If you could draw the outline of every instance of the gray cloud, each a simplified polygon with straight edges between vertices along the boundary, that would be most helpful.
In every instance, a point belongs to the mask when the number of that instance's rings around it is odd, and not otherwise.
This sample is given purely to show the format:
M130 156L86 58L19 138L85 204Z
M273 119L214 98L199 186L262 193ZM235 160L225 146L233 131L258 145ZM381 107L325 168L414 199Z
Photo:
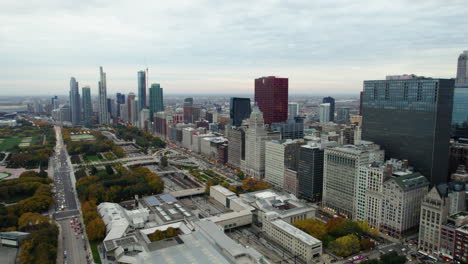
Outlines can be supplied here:
M107 1L89 0L75 1L45 0L41 1L23 0L0 3L0 90L2 94L23 92L66 93L69 77L73 75L83 83L96 88L98 66L103 65L108 73L111 92L134 90L136 85L136 71L149 66L151 70L151 81L159 82L171 92L204 92L233 91L252 92L253 78L263 75L277 75L290 77L291 92L319 92L325 89L337 92L357 92L362 87L362 80L383 78L385 74L412 73L442 77L451 77L455 75L456 58L463 49L468 49L466 15L468 8L464 0L407 0L380 1L348 0L279 1L275 0L241 1L192 0L174 1Z

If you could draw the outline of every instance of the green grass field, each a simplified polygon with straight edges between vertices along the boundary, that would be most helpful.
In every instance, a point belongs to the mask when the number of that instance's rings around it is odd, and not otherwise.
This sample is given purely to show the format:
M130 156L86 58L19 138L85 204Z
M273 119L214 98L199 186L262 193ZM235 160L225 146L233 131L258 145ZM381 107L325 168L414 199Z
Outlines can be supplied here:
M4 138L0 139L0 152L10 152L13 148L21 143L25 137L19 137L15 138ZM37 144L41 144L42 143L41 140L42 137L38 136L32 136L32 138L30 142L30 146Z
M97 156L85 156L84 159L86 162L96 162L100 161L100 158Z
M0 152L8 152L20 143L23 138L21 137L17 138L6 138L0 139Z
M91 248L94 261L94 263L100 264L102 263L101 260L98 250L97 246L98 244L98 242L94 241L90 241L90 246Z

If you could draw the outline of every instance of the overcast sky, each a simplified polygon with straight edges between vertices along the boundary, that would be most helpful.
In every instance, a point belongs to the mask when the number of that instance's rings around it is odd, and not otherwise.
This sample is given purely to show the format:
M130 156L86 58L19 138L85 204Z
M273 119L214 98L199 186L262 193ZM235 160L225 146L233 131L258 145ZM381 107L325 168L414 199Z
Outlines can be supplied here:
M70 76L76 77L81 86L91 85L93 95L97 94L98 69L101 64L107 73L108 93L137 91L137 71L149 67L149 81L160 83L167 93L253 93L254 78L269 75L288 77L290 93L330 94L343 93L359 93L364 79L382 79L388 74L412 73L426 76L450 78L455 76L457 56L468 47L468 8L466 0L373 0L298 0L290 1L268 0L204 0L151 0L147 1L105 0L20 0L16 1L0 0L0 95L55 94L68 94Z

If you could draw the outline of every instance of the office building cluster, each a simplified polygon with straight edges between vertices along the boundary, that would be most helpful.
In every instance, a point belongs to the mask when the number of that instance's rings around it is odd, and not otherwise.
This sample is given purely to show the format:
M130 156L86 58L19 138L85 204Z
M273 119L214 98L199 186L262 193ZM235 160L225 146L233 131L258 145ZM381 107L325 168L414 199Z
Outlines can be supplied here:
M230 257L249 255L250 263L264 263L257 251L240 247L223 237L216 225L226 230L245 225L256 225L269 237L309 263L322 254L322 242L292 226L293 221L312 217L311 207L304 205L299 199L318 203L320 212L333 217L344 217L367 222L384 236L400 239L419 231L418 247L429 254L437 252L452 259L466 262L468 222L467 206L468 176L468 51L458 57L457 79L434 78L412 75L391 75L382 80L364 80L358 114L331 97L325 97L316 104L315 121L312 125L303 121L312 119L302 114L301 103L288 102L289 79L271 76L254 79L255 93L253 98L232 97L229 101L229 112L221 112L223 106L211 104L209 108L190 97L168 107L164 106L163 91L159 84L152 84L147 94L147 70L137 73L137 94L117 94L116 99L108 99L106 93L106 74L100 68L99 97L96 117L93 112L89 87L83 87L81 98L75 77L70 80L70 103L60 106L52 98L52 104L58 120L67 120L73 125L90 125L96 121L102 125L120 123L139 127L187 150L243 172L246 176L268 183L272 189L238 195L220 186L211 186L211 197L225 206L229 212L202 220L184 221L176 225L181 234L177 243L193 240L206 246L207 250L169 245L163 249L146 245L149 250L136 254L162 258L169 264L175 259L164 259L168 252L188 252L171 258L186 257L191 254L205 254L209 251L221 260L227 253ZM125 224L149 221L151 212L144 210L127 214L139 219ZM102 205L101 216L107 215L106 210L124 211L112 205ZM145 235L157 228L167 228L160 222L161 227L139 227ZM124 248L114 252L116 258L126 252ZM221 249L209 244L219 239ZM109 249L114 249L109 241Z

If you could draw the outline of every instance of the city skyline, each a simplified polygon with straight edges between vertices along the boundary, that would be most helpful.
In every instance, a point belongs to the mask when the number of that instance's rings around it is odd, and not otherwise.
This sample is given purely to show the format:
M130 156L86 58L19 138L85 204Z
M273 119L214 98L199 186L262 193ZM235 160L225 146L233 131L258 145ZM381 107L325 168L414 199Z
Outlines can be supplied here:
M189 92L208 93L215 91L246 93L253 87L252 79L262 76L276 75L289 78L291 93L319 93L324 90L337 93L356 93L361 89L363 80L380 79L385 75L411 73L439 78L453 78L459 52L468 49L462 33L468 23L464 17L466 7L460 0L443 3L439 1L376 3L340 1L330 1L285 3L266 1L251 3L237 2L219 6L209 2L200 5L195 2L175 3L143 3L145 10L134 8L132 2L124 1L111 5L85 1L74 6L47 1L40 4L27 2L2 4L1 34L0 54L4 59L0 66L0 89L3 95L40 94L55 94L67 87L67 79L74 75L83 84L96 91L98 78L94 70L101 65L108 71L108 93L136 91L137 85L135 73L143 68L149 67L149 83L157 82L167 89L167 94L181 94ZM47 11L55 8L62 16L51 16ZM159 17L153 17L154 10L158 10Z

